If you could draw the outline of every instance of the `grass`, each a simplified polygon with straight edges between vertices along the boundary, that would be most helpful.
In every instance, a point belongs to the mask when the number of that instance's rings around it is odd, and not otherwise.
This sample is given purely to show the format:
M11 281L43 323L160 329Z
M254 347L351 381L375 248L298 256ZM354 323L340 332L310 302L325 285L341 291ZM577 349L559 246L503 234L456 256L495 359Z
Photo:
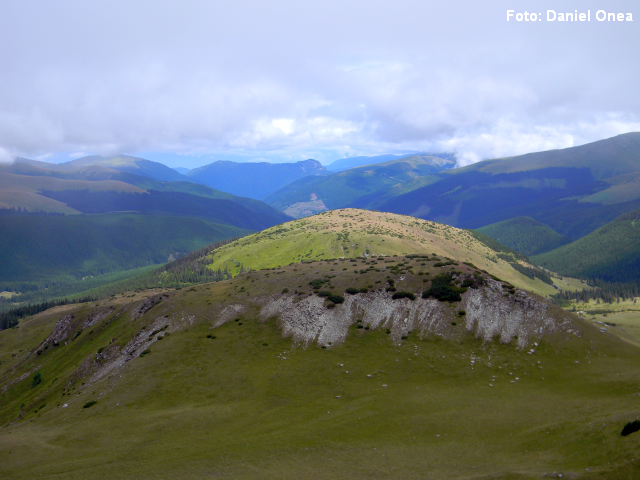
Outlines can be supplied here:
M327 212L286 223L240 239L216 250L208 259L210 269L228 271L235 276L242 268L254 270L278 267L300 262L324 259L347 258L361 258L372 255L434 254L443 257L456 258L473 264L517 286L542 295L554 294L556 290L539 279L531 279L513 269L509 262L498 257L498 253L466 231L452 227L407 216L355 209L342 209Z
M302 348L283 337L276 319L258 323L254 307L216 329L211 326L217 310L235 302L248 302L244 290L250 286L253 295L280 295L284 287L309 289L308 280L336 274L331 280L335 294L351 284L366 285L389 275L386 271L357 274L337 268L347 261L294 265L274 271L251 272L229 281L164 292L169 297L133 323L125 313L155 291L129 294L95 304L59 307L22 321L18 329L0 332L0 389L19 373L39 365L43 381L36 389L21 381L0 395L0 476L8 478L158 478L183 479L212 477L284 479L303 478L538 478L545 473L581 474L585 478L636 478L640 471L640 433L621 437L622 426L640 417L636 399L638 348L584 324L582 337L546 337L533 354L496 342L483 343L469 335L452 342L411 333L398 345L381 329L352 328L344 345ZM152 321L171 312L195 316L195 323L151 346L152 354L133 358L120 373L93 385L77 373L80 365L95 358L97 349L109 344L123 346L138 331L153 332ZM26 356L42 343L61 315L73 312L80 322L93 310L114 306L113 313L68 344L45 351L41 356ZM424 285L417 274L391 274L402 285ZM421 264L421 259L396 258L393 263L409 267ZM421 266L433 276L433 266ZM89 401L98 401L90 408L82 408Z

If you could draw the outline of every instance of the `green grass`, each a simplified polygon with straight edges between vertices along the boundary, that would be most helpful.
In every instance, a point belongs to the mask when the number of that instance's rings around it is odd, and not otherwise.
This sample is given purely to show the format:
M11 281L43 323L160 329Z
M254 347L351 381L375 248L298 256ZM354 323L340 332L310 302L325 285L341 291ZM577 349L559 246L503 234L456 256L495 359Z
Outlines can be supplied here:
M293 278L293 266L274 279L258 272L229 281L168 292L169 298L134 323L116 312L139 304L145 293L72 308L81 320L95 308L116 307L114 313L65 346L27 357L69 308L62 307L22 322L19 329L0 332L0 386L12 380L7 371L18 364L16 374L39 365L43 381L38 387L22 381L0 395L0 476L11 478L204 478L211 476L278 479L311 478L539 478L545 473L579 474L584 478L637 478L640 434L620 436L621 427L640 416L636 398L638 349L585 324L582 337L547 337L533 355L496 342L483 343L467 334L454 342L411 334L400 344L394 344L384 330L351 329L346 342L340 346L302 348L283 338L276 319L260 324L255 307L240 315L240 320L212 329L213 312L228 303L248 300L237 289L243 285L256 291L255 295L278 294ZM132 359L121 373L98 383L82 385L88 375L77 377L78 368L114 339L122 347L134 333L167 311L196 315L195 323L152 345L150 354ZM306 266L323 275L336 266L325 262ZM82 408L88 401L98 401L89 408Z

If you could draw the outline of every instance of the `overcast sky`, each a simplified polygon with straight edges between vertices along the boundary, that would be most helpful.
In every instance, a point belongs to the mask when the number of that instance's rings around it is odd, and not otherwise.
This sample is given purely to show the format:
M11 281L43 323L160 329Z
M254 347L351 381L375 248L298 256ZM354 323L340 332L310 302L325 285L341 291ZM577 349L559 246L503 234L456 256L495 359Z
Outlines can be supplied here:
M640 1L429 1L422 0L364 1L243 1L64 1L6 0L0 3L0 160L6 161L17 155L59 162L87 154L126 153L162 161L172 166L195 167L218 159L288 161L315 158L325 163L347 156L424 151L456 151L464 164L482 159L576 145L640 129ZM558 12L591 12L591 22L547 22L548 9ZM598 22L594 15L599 10L632 14L633 22ZM507 11L542 13L542 22L507 21Z

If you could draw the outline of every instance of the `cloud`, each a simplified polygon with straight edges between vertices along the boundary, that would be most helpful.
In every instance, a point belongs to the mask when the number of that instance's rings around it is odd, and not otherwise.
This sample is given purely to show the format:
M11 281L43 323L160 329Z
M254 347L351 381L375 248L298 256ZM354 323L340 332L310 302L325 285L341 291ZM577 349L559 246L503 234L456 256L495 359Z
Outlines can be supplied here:
M0 63L3 67L0 92L0 156L63 154L71 159L78 151L102 154L152 152L198 157L234 155L289 161L312 157L327 161L346 155L456 150L464 163L486 158L575 145L640 128L640 92L635 84L640 68L637 59L640 34L634 23L507 23L506 8L538 11L540 2L449 2L436 5L421 1L373 2L368 1L276 2L126 2L118 0L87 2L63 0L54 3L42 2L39 16L32 16L29 4L4 1L0 8L6 27L0 31ZM609 11L636 13L637 1L608 2ZM557 0L553 9L574 11L575 3ZM579 3L580 10L603 8L591 0Z

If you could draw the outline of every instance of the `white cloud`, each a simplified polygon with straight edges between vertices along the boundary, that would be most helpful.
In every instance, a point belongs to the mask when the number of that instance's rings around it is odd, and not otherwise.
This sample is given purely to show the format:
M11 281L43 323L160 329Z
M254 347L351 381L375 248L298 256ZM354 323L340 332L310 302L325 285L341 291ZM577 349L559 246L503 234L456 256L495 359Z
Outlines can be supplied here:
M329 160L349 155L456 149L464 161L578 144L640 128L640 93L636 85L640 34L634 24L521 24L505 22L505 9L514 7L507 1L433 3L414 0L372 3L368 1L274 2L126 2L117 0L88 2L61 0L54 4L42 3L40 15L33 17L27 4L3 2L0 9L5 26L0 32L0 65L4 66L0 95L0 147L5 155L59 155L160 152L196 157L234 155L290 161L312 157ZM636 1L612 1L607 8L613 11L634 11ZM523 0L517 7L530 10L540 3ZM556 0L557 10L575 8L570 2ZM595 1L587 0L579 8L597 8Z

